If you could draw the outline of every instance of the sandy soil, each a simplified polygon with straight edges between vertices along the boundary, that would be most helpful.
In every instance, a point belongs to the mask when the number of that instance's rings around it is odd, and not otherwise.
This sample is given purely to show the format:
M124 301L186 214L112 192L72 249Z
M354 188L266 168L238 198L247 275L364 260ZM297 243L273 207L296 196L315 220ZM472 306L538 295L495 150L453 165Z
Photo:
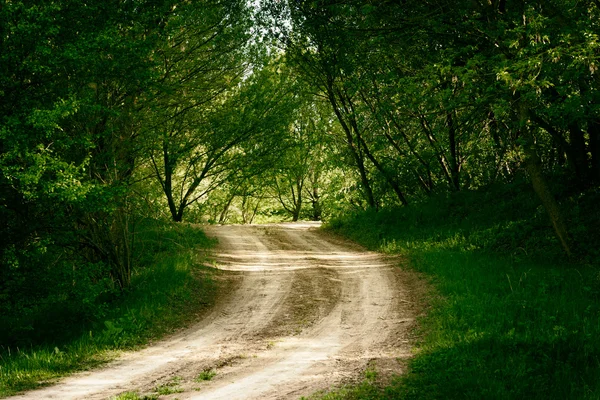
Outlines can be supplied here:
M74 375L53 386L15 397L11 399L104 399L129 391L147 395L163 388L162 399L292 399L325 389L359 380L367 367L376 367L382 379L402 372L405 360L410 356L410 334L418 308L414 301L415 276L395 266L402 262L366 251L356 245L319 231L315 223L284 224L206 227L207 234L219 238L219 244L214 253L215 266L225 271L221 275L233 280L232 289L208 315L191 328L141 351L129 353L101 369ZM196 379L204 370L216 374L209 381Z

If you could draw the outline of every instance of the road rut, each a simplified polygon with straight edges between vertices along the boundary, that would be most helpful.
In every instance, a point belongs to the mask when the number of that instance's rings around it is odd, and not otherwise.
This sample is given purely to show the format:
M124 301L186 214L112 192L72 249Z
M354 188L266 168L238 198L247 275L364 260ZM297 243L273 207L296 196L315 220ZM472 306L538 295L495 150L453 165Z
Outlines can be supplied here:
M98 370L76 374L53 386L14 397L14 399L106 399L127 391L149 394L162 387L178 393L163 395L160 399L291 399L357 380L368 366L375 366L384 376L402 372L403 361L410 356L410 333L416 312L409 287L396 259L388 259L318 230L316 223L284 223L284 224L210 226L205 228L208 235L220 239L213 256L215 265L234 280L233 290L201 321L191 328L141 351L130 353ZM206 381L196 380L202 371L213 371L216 376Z

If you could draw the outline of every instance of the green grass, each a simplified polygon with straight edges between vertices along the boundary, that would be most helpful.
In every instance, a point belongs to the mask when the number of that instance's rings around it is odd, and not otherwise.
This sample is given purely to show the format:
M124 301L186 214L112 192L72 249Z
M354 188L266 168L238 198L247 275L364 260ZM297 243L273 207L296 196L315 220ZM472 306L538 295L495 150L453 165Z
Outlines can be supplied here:
M184 391L179 386L182 380L182 378L178 376L174 376L169 382L158 386L154 388L154 391L158 396L167 395L178 393L182 393Z
M156 400L160 397L159 396L158 394L152 395L139 395L138 393L134 392L127 392L121 394L117 396L111 397L110 400Z
M156 387L154 391L160 396L164 395L168 395L183 392L183 390L181 389L168 384L164 385L163 385Z
M214 370L210 369L208 370L203 371L197 376L196 381L199 382L208 381L212 380L212 378L216 376L216 372Z
M359 214L331 223L329 227L375 250L406 255L412 268L423 273L435 289L425 300L430 304L427 315L420 320L419 341L409 372L386 388L378 388L368 380L356 388L344 388L323 398L381 399L600 399L600 279L598 271L598 258L594 257L600 238L594 225L586 225L584 220L597 221L599 214L580 214L580 220L567 210L574 238L581 237L575 259L563 256L545 216L530 193L524 191L509 193L464 193L449 199L434 199L428 203L403 209Z
M131 289L108 303L99 305L106 308L101 319L82 324L84 328L77 326L68 326L64 329L80 329L79 335L70 340L57 340L55 344L33 345L26 348L0 348L0 397L35 388L75 371L89 369L114 358L119 350L136 348L186 325L198 311L213 303L217 288L212 269L201 266L203 249L210 247L212 243L199 229L185 225L165 224L152 221L141 226L136 243L136 268L133 273Z
M377 372L370 368L365 371L365 378L360 384L352 386L348 385L342 387L328 392L318 392L308 397L301 397L301 400L377 400L382 398L383 393L383 389L376 385Z

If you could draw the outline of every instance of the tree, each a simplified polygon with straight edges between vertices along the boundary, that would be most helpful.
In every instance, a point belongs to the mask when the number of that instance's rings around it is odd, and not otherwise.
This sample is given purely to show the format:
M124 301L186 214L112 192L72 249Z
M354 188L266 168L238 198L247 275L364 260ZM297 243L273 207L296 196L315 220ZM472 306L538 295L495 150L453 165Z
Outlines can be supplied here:
M182 221L185 210L188 206L198 201L217 188L254 164L264 164L268 159L267 155L275 150L277 146L269 146L278 135L295 101L290 88L289 77L278 70L276 65L269 65L260 70L255 70L242 82L224 92L209 105L202 109L193 108L164 125L165 133L157 140L149 151L151 167L166 197L169 210L174 221Z

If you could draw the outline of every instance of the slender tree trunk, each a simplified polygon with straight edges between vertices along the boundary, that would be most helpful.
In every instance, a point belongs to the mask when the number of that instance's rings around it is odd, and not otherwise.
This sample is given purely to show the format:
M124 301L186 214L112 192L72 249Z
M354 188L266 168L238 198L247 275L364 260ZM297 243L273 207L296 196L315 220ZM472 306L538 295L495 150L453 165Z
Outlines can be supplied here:
M227 201L223 208L219 218L219 223L221 224L225 223L226 217L227 219L227 214L229 210L229 208L232 202L235 197L235 195L231 196L230 196Z
M295 205L292 216L292 221L296 222L297 220L298 222L299 218L302 206L302 197L301 192L302 194L302 190L300 187L296 187L298 191L297 198L294 205Z
M454 189L454 185L451 172L447 161L443 151L439 147L437 144L437 140L433 134L433 132L430 128L424 116L420 116L420 121L422 129L431 146L435 153L435 156L439 163L443 173L450 188L452 190Z
M449 159L451 177L452 183L454 190L459 191L460 189L460 170L458 150L458 143L456 139L456 129L451 111L447 115L447 121L449 137L450 153L450 161Z
M362 138L357 131L357 136L367 157L379 171L383 176L394 191L396 195L400 201L403 205L409 205L404 195L397 182L391 177L389 173L378 161L371 153L368 148L365 142Z
M329 99L335 114L346 136L348 147L354 159L360 175L361 183L369 208L376 208L376 204L370 183L367 174L362 155L355 147L352 133L350 128L346 122L338 106L333 88L332 83L328 83L327 90Z
M548 214L552 223L556 235L566 253L571 256L570 241L566 225L559 206L547 183L543 173L541 161L536 151L533 137L528 126L528 110L526 104L520 103L520 126L522 138L524 139L525 143L522 147L524 155L524 161L525 167L530 177L534 190L540 199Z
M310 198L311 196L312 210L312 220L317 221L321 220L322 214L322 207L320 201L319 185L318 185L320 174L319 170L312 173L311 180L311 184L312 188Z
M312 218L313 221L320 221L322 217L322 208L320 202L320 198L317 187L313 187L312 200L312 209L313 213Z
M347 102L349 106L352 111L352 115L349 119L350 125L354 131L359 143L367 157L379 171L390 185L394 191L400 201L403 205L407 205L408 203L405 197L398 184L384 167L378 161L369 150L367 145L360 132L357 121L354 117L354 107L352 101L348 97Z
M298 221L301 211L303 199L302 194L304 183L304 177L299 177L301 178L295 177L296 181L291 188L292 200L292 204L293 208L291 208L292 217L292 221L294 222Z
M172 187L173 167L173 163L169 156L169 152L167 140L163 141L163 151L164 177L163 190L167 199L167 203L173 220L177 222L181 222L181 218L178 219L178 210L173 195ZM159 168L156 165L155 168Z
M257 200L250 217L248 223L252 224L253 221L256 215L263 197L262 198L262 194Z
M431 181L430 179L426 182L419 172L415 169L413 172L419 183L419 185L423 190L427 196L431 196L431 187L429 186Z

